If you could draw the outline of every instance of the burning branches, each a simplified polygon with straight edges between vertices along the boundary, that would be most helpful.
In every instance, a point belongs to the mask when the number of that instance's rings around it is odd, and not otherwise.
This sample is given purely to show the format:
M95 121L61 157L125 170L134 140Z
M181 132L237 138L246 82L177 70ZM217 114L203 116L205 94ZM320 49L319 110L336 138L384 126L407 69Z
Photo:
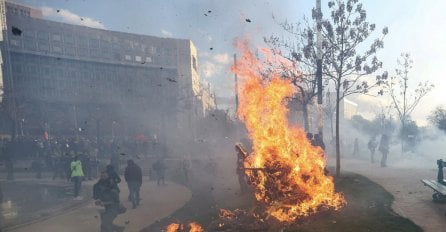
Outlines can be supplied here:
M249 184L253 186L257 201L265 205L267 214L282 222L292 222L301 217L310 215L323 209L340 209L345 203L343 196L335 192L332 178L324 174L325 158L322 149L313 147L307 139L305 133L301 128L293 127L288 124L287 115L286 99L291 97L296 90L290 81L281 79L281 71L269 72L270 78L263 78L265 68L276 70L269 67L263 67L263 63L250 51L248 42L244 40L238 40L235 45L242 53L241 57L232 69L240 78L241 93L239 100L239 118L244 121L253 142L253 152L245 157L244 166ZM261 50L268 53L264 56L271 60L271 53ZM277 64L286 70L287 64ZM275 59L280 62L280 58Z

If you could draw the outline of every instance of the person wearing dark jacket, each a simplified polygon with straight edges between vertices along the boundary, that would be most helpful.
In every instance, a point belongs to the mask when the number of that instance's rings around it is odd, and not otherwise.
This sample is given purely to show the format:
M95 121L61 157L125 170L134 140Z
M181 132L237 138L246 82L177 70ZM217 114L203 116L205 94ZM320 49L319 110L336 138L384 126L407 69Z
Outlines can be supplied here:
M126 210L121 206L119 198L119 189L117 189L115 183L109 176L106 171L101 173L101 177L99 181L94 185L93 190L93 198L96 200L95 205L103 206L105 210L100 214L101 218L101 222L100 231L105 232L124 231L124 227L118 226L113 224L114 219L120 214Z
M162 185L160 184L165 185L165 177L166 165L165 165L163 160L162 159L158 159L152 166L152 167L156 174L157 178L157 185L159 186Z
M106 171L108 175L108 176L113 183L114 183L116 188L119 190L118 184L121 182L121 178L119 176L116 172L113 165L112 166L111 164L106 166Z
M131 159L127 161L127 166L125 170L125 179L127 183L129 191L129 198L132 203L134 209L139 204L140 198L139 194L140 188L142 184L142 173L141 168Z

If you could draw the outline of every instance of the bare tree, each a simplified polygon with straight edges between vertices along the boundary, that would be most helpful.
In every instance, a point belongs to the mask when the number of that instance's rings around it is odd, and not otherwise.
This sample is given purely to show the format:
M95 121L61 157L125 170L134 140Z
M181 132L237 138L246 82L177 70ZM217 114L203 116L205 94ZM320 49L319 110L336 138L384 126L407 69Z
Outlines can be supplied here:
M412 91L410 91L409 82L409 72L412 67L413 61L409 53L402 53L397 61L397 67L395 70L395 75L391 76L387 82L386 80L386 86L388 90L389 94L392 99L393 106L397 113L398 118L401 124L401 131L404 132L406 128L407 123L410 118L410 116L421 100L425 95L431 91L434 86L433 84L429 83L429 81L419 82L416 88ZM401 138L401 150L403 153L404 147L404 138Z
M340 118L340 104L342 99L347 96L358 93L368 94L371 89L382 84L387 77L387 72L375 77L370 76L383 66L376 56L376 52L383 47L383 40L388 31L387 27L382 30L382 35L374 40L362 54L357 54L357 48L364 43L364 42L375 30L376 26L366 21L366 12L358 0L336 0L327 2L330 10L330 17L323 20L321 31L323 36L322 47L324 51L323 60L323 74L331 80L334 86L336 94L336 120L335 124L336 128L336 175L339 176L341 167L340 158L340 130L339 126Z

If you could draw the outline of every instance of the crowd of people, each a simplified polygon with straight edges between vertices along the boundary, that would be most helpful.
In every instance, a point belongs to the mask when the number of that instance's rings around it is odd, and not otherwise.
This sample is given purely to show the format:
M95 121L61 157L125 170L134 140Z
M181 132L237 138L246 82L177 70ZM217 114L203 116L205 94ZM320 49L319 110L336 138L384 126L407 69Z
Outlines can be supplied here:
M162 146L157 140L141 141L126 139L101 140L82 138L53 138L50 140L20 137L13 140L7 139L0 140L0 160L4 165L8 180L14 179L14 172L18 170L13 166L18 163L26 163L27 167L21 170L35 173L35 178L42 178L42 172L51 172L53 179L61 178L71 181L70 170L71 161L76 157L83 163L83 171L86 179L98 178L100 168L110 162L118 171L120 167L120 157L124 154L133 154L137 157L143 157L149 155L163 157L166 153Z

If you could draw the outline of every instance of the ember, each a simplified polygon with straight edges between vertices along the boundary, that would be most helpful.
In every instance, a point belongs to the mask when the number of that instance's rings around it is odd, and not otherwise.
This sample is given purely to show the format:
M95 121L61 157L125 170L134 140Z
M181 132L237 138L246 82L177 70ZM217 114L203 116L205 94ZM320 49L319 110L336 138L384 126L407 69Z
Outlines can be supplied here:
M224 209L220 209L220 213L219 214L220 218L235 219L236 219L236 215L232 212L229 210Z
M266 50L262 51L267 58L268 63L281 68L277 71L270 69L269 78L264 78L266 67L250 50L248 40L236 40L236 46L242 54L232 69L240 78L239 117L245 124L253 143L253 152L246 158L244 163L245 171L250 183L254 188L256 200L264 205L267 214L282 222L292 222L301 217L310 215L324 209L331 209L338 210L346 203L342 194L334 192L333 177L326 176L324 172L326 160L322 150L311 145L307 138L304 130L295 126L290 126L287 119L287 104L286 99L292 97L296 90L290 81L280 77L287 68L291 68L293 64L284 62L285 58L273 56Z

